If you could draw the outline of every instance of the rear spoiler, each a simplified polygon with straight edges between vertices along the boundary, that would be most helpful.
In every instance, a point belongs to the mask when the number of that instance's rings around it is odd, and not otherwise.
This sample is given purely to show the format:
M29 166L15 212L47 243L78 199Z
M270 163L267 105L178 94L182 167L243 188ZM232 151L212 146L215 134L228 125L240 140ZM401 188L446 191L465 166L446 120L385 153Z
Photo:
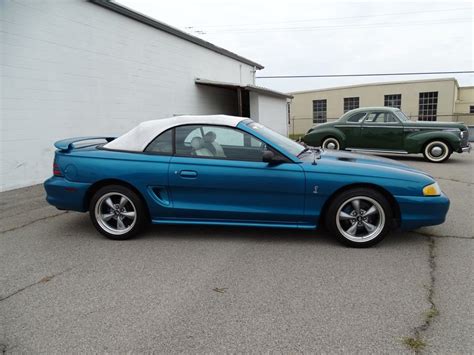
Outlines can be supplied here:
M80 137L70 138L58 141L54 143L54 146L58 149L62 151L69 151L74 148L74 143L91 140L95 140L102 139L107 141L108 142L113 141L116 137L93 136L88 136L86 137Z

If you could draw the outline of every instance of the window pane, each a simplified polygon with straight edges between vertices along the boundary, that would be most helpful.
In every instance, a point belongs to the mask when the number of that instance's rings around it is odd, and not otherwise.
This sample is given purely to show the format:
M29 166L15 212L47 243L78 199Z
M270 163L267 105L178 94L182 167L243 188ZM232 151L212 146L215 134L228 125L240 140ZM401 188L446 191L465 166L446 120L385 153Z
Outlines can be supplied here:
M214 141L219 144L222 144L236 146L244 146L244 136L242 132L228 128L223 127L209 126L203 126L204 136L204 141L212 139L210 135L214 134L216 137Z
M364 118L366 114L367 113L362 112L354 114L347 119L347 122L351 122L355 123L362 122L363 118Z
M182 126L176 128L176 154L182 156L222 159L231 160L254 161L262 161L262 157L264 146L260 140L245 132L230 127L205 125L199 126L196 125L192 126Z
M418 119L424 121L436 121L438 96L438 92L420 92L419 95L419 112Z
M173 153L172 138L172 134L173 130L171 129L163 133L153 140L148 146L145 151L147 152L151 152L166 155L170 155Z
M389 107L394 107L400 109L401 107L401 94L391 94L389 95L385 95L384 98L384 106Z
M313 100L313 123L323 123L327 121L327 101L328 100L325 99L321 100Z
M354 109L359 108L359 97L351 97L347 98L344 98L344 113Z

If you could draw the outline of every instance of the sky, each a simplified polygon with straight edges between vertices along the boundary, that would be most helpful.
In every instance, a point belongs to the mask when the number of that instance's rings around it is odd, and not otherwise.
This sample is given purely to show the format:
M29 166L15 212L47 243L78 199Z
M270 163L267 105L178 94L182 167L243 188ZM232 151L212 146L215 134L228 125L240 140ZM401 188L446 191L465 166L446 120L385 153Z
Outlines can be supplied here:
M474 7L472 1L367 1L251 0L230 1L204 0L195 1L189 0L158 1L148 0L115 0L119 3L261 64L266 68L257 72L257 76L413 72L474 70L474 44L473 31ZM474 85L474 74L444 74L446 75L371 77L286 79L257 79L256 84L277 90L287 92L342 86L371 82L399 81L441 77L456 77L462 87Z

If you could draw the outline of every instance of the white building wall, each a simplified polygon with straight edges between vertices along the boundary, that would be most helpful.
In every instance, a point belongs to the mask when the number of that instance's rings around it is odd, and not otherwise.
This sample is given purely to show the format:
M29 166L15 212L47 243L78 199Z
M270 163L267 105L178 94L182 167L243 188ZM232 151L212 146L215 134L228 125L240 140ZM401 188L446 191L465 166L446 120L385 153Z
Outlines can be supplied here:
M0 169L0 190L11 189L41 182L52 173L53 141L73 136L92 135L120 135L141 121L183 114L236 113L235 101L231 91L203 87L194 84L196 76L217 81L254 84L254 68L250 66L83 0L58 1L54 0L19 0L17 1L0 1L1 40L2 55L0 64L2 97L1 108Z
M259 122L259 104L258 106L259 100L259 96L257 93L253 92L249 92L250 115L250 118L256 122Z
M279 98L271 96L267 96L260 94L258 96L258 122L285 136L288 136L288 127L287 106L287 102L286 98Z

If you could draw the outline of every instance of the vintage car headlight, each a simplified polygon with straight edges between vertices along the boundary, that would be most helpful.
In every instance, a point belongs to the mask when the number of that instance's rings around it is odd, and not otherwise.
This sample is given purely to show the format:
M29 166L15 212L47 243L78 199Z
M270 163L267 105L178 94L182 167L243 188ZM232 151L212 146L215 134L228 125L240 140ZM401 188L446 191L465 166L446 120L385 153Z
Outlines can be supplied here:
M423 190L423 195L426 196L437 196L441 195L441 190L437 182L433 183L424 187Z

